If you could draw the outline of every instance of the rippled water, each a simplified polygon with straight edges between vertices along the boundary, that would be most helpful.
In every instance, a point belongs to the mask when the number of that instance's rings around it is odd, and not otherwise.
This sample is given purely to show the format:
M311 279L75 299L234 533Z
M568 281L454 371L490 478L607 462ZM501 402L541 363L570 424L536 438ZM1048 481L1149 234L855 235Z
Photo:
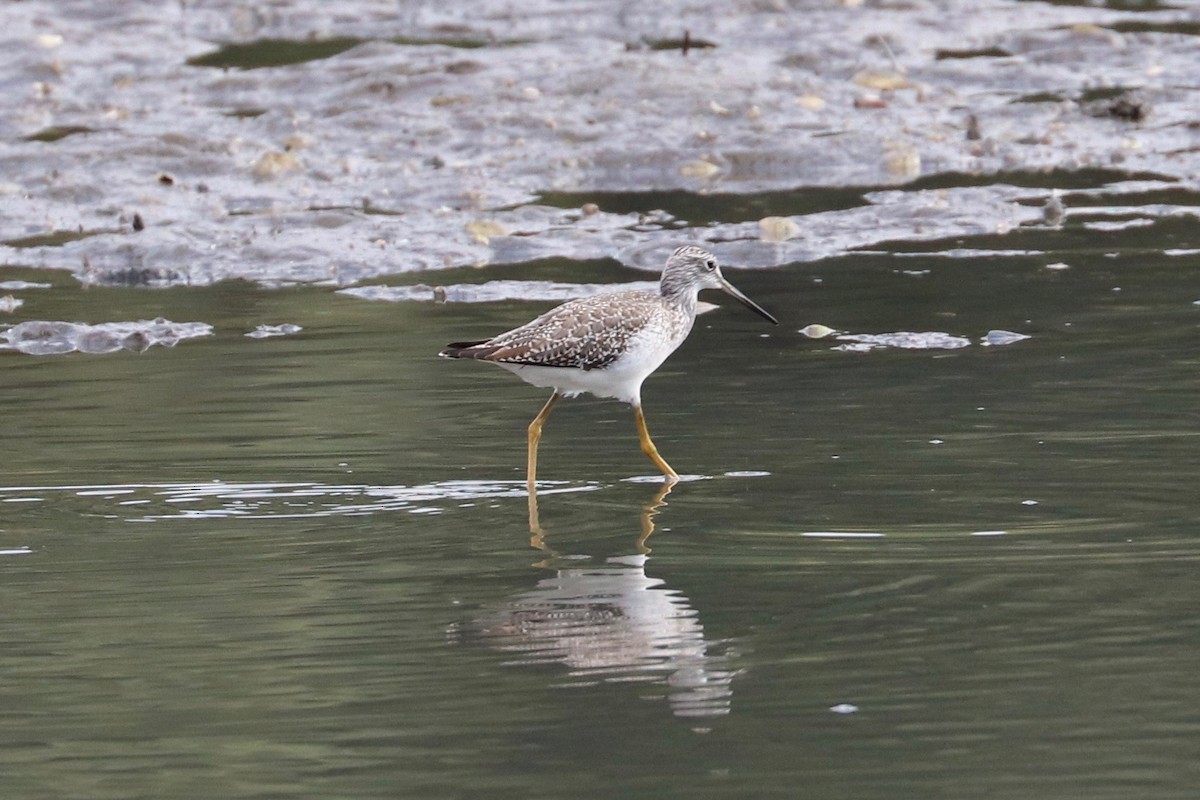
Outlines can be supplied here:
M528 318L545 303L378 303L321 290L263 291L232 283L188 291L77 290L66 278L19 293L26 303L13 318L105 323L159 318L214 325L213 335L139 352L37 356L2 351L7 441L0 491L0 757L6 797L644 797L685 796L1191 798L1197 782L1200 629L1194 577L1200 559L1196 398L1199 392L1194 218L1172 217L1105 231L1099 209L1052 228L910 246L730 277L784 321L773 329L735 305L702 317L690 341L645 386L646 414L662 453L688 478L663 497L622 405L579 399L556 409L542 442L539 530L531 534L523 484L524 428L545 398L503 371L433 357L444 342L489 334ZM608 264L570 265L559 261L486 276L599 282L644 279ZM856 336L916 335L928 347L846 350L844 340L801 335L809 324ZM248 338L260 324L301 326L283 337ZM1006 345L982 344L991 330L1030 336ZM46 274L7 268L0 280L46 280ZM467 270L444 277L446 284L483 280Z

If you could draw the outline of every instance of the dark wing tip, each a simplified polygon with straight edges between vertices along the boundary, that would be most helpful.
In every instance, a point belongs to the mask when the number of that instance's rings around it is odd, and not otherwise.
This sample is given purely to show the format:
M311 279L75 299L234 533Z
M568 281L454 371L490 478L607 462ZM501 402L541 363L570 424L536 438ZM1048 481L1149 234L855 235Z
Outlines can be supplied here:
M480 359L485 358L497 348L480 348L490 340L477 340L475 341L457 342L448 344L438 355L444 358L457 358Z

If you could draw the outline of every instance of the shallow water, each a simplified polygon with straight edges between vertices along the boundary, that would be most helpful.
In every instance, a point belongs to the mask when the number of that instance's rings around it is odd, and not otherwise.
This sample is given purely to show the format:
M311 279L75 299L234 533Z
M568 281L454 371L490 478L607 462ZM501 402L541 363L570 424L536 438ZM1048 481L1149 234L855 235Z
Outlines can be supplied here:
M569 12L503 3L108 4L33 0L0 6L12 91L0 95L0 356L7 426L0 494L0 794L5 798L512 797L1193 798L1200 731L1196 601L1198 253L1193 10L1187 4L1115 0L865 3L626 4L575 2ZM687 479L664 496L623 406L590 399L561 404L545 429L537 525L524 495L524 430L545 396L498 369L434 358L445 342L494 334L594 285L648 280L673 246L709 242L737 285L784 321L774 329L735 304L701 318L692 339L645 386L646 411L661 451Z
M266 291L230 282L202 289L79 289L64 275L0 269L0 280L52 280L52 288L22 290L18 320L206 322L215 334L137 353L43 356L0 351L7 389L5 477L0 482L0 674L4 674L0 755L8 797L552 797L770 796L846 797L1193 797L1197 776L1200 633L1193 576L1200 559L1197 434L1195 219L1176 216L1107 231L1094 224L1137 216L1077 202L1064 227L893 247L774 270L730 271L731 280L784 321L773 329L735 305L702 317L690 340L645 386L646 413L661 451L687 479L661 499L625 406L590 399L561 404L545 429L539 535L531 537L523 484L524 428L545 398L503 371L432 356L447 341L486 335L527 319L546 303L374 303L322 289ZM449 272L446 284L500 278L629 282L646 276L608 263L547 262L488 273ZM810 323L848 334L947 334L972 343L957 349L839 349L846 341L799 334ZM244 334L287 322L302 331L260 340ZM1031 336L1006 346L981 345L990 330Z

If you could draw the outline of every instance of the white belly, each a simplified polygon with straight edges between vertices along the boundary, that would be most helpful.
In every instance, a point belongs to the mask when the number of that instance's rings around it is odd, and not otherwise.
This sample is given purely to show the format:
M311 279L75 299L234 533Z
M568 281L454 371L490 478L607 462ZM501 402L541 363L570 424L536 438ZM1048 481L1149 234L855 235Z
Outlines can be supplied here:
M634 405L640 405L640 389L642 384L686 338L686 330L680 338L671 340L652 335L635 337L626 353L605 368L589 370L561 367L548 367L492 362L512 372L529 384L544 388L551 388L567 397L588 393L601 398L612 398Z

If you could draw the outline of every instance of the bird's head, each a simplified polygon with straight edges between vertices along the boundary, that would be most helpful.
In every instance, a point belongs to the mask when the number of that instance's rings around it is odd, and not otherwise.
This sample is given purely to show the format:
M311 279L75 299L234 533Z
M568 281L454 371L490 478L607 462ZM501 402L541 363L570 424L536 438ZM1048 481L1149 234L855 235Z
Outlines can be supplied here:
M688 245L676 249L667 260L662 277L662 290L665 295L674 292L688 292L694 299L695 293L703 289L720 289L736 299L756 313L774 324L779 324L777 319L733 286L723 275L716 257L709 250L693 245Z

